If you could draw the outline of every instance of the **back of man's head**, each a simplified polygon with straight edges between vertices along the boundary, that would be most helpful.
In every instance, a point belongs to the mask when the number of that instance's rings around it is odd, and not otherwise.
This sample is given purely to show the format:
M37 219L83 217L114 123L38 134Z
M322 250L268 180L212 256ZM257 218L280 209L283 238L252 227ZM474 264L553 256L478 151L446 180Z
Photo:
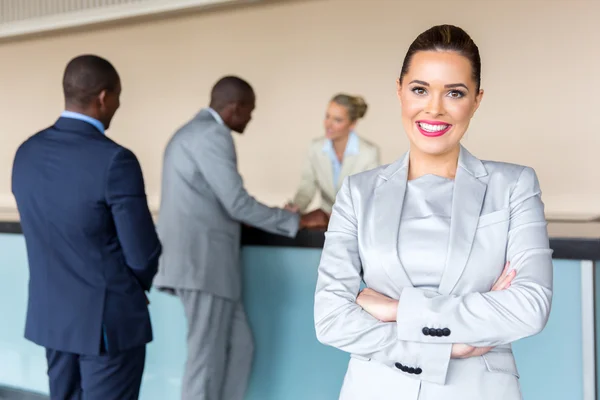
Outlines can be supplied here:
M63 89L66 103L82 107L86 107L103 91L115 91L120 83L119 75L113 65L105 59L94 55L81 55L71 60L66 67L63 78Z
M114 114L119 106L120 84L120 78L114 66L107 60L95 55L81 55L71 60L66 67L63 78L63 90L67 109L84 113L103 122L107 129Z

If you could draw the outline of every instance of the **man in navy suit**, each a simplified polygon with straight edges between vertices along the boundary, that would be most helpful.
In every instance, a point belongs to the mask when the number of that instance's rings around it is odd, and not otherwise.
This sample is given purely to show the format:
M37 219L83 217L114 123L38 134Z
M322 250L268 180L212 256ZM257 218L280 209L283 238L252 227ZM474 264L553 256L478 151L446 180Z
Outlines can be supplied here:
M161 247L147 203L142 172L138 161L132 152L104 135L119 105L121 87L119 74L107 60L91 55L75 57L67 66L63 80L66 109L53 125L32 136L18 148L13 165L12 188L17 204L27 248L30 274L28 308L25 331L25 338L46 348L51 399L81 399L124 400L138 398L145 359L145 345L153 339L145 291L149 291L157 266Z

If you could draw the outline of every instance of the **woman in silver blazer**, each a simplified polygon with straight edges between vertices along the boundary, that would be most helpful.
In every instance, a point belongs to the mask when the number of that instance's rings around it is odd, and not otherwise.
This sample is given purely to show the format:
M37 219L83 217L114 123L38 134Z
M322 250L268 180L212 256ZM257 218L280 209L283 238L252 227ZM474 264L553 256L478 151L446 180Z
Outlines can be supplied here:
M302 171L301 180L291 205L287 206L305 213L315 195L319 191L321 201L319 208L330 214L336 195L345 177L360 172L375 168L380 165L379 156L379 150L377 146L358 136L355 132L355 128L359 119L363 118L367 110L367 105L362 97L343 94L338 94L332 98L329 104L324 122L325 137L319 138L312 142Z
M521 400L519 376L511 348L511 342L539 333L545 326L550 312L552 293L552 258L538 180L533 169L519 165L479 160L462 147L460 142L484 95L480 87L481 63L477 47L468 34L458 27L445 25L434 27L421 34L408 49L397 85L404 127L410 142L410 151L392 164L346 178L334 204L319 269L315 300L315 323L318 340L350 353L351 357L339 399L466 400ZM367 287L360 292L361 280Z

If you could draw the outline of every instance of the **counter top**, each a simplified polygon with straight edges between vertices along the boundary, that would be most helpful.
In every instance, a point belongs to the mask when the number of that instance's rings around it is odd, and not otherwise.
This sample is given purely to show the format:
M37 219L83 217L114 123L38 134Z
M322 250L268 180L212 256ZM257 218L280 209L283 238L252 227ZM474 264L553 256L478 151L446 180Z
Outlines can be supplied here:
M558 259L593 260L600 260L600 223L592 220L577 221L557 220L550 220L547 225L550 238L550 246L554 251L553 258ZM303 230L293 239L265 232L256 228L244 227L242 237L242 244L246 245L315 248L322 248L324 244L324 230Z
M4 221L0 220L0 233L5 233L18 234L22 233L22 230L19 222L12 221L10 220Z
M550 238L550 246L554 251L553 258L560 259L600 260L600 222L594 221L549 221L548 226L548 231Z
M553 258L558 259L593 260L600 260L600 221L592 220L580 220L576 221L564 220L548 220L548 230L550 237L550 246L554 251ZM256 228L244 227L242 233L242 246L266 246L312 248L322 248L324 244L324 230L300 230L295 238L290 238L266 232ZM18 234L22 233L20 222L8 219L10 220L0 220L0 233L7 233Z

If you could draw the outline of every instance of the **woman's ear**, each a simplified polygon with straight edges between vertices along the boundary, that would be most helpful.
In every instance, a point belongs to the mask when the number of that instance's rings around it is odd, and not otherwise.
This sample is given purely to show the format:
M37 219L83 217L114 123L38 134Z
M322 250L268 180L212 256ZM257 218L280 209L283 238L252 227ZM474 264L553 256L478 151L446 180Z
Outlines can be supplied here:
M480 105L483 98L484 92L481 88L475 98L475 106L473 110L472 117L478 109Z
M398 99L402 104L401 95L402 89L401 80L399 77L396 81L397 95Z

